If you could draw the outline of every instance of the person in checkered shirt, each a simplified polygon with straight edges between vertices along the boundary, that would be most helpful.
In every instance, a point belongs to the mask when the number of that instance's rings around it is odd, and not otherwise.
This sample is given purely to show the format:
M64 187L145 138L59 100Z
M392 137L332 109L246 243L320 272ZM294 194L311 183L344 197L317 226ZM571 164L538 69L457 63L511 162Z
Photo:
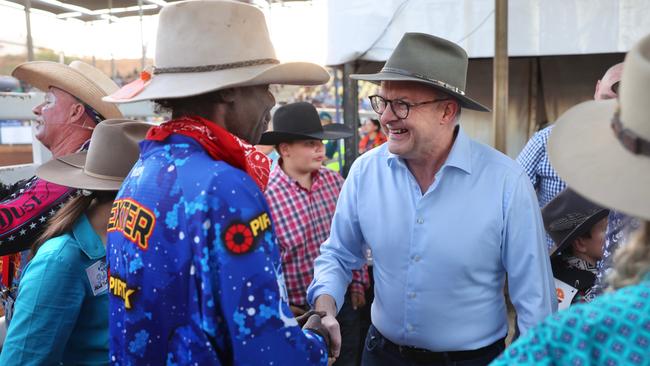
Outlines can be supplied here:
M557 174L551 165L548 157L547 148L548 139L550 135L554 125L550 125L534 134L517 157L516 161L522 166L529 177L537 193L540 209L548 203L557 195L566 188L566 184ZM621 78L623 63L619 63L610 67L603 76L602 79L598 80L595 89L594 100L604 100L617 98L618 85ZM546 240L550 252L554 245L552 238L547 234Z
M271 214L279 244L289 301L296 316L303 314L309 307L306 297L307 289L313 278L314 261L320 253L320 245L328 238L332 219L343 180L339 174L321 165L325 160L325 148L322 140L336 140L352 136L352 132L321 125L316 108L309 103L301 102L280 107L275 113L273 119L274 130L263 134L260 145L274 145L280 156L278 164L271 173L265 194L271 210ZM356 365L360 356L361 335L360 324L361 308L365 307L365 291L369 284L367 266L359 271L353 271L352 282L349 286L344 305L338 316L341 326L344 347L335 365Z

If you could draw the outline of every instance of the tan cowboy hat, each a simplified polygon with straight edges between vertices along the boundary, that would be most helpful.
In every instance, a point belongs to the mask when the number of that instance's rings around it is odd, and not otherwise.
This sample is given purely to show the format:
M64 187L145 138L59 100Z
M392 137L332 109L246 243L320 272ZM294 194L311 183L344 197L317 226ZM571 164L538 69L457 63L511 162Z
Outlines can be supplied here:
M40 166L36 171L36 175L45 180L61 185L81 189L104 191L117 191L139 157L139 142L145 138L147 132L152 125L147 123L129 120L107 120L99 123L93 131L88 151L81 152L54 159Z
M33 61L18 65L12 72L13 76L45 92L51 87L55 87L65 91L82 101L94 109L106 119L117 118L124 118L117 106L102 101L102 98L120 89L109 77L96 68L81 61L72 61L69 66L61 63L46 61Z
M593 101L582 103L565 112L556 123L548 142L549 156L553 167L572 189L589 199L603 206L619 210L630 215L650 220L650 90L650 38L648 35L632 48L626 56L620 87L619 100Z
M150 78L142 79L147 82L141 89L126 94L122 91L103 99L108 102L122 103L146 100L188 97L226 88L270 84L317 85L329 81L329 75L324 68L315 64L302 62L282 63L278 61L266 27L266 21L262 11L254 6L232 1L216 1L202 0L180 2L171 4L162 9L160 13L156 45L155 66Z
M385 81L410 81L425 84L452 96L458 100L462 107L479 111L489 111L489 109L467 96L465 91L468 61L468 56L464 49L452 42L432 35L421 33L405 33L380 72L375 74L352 74L350 78L374 82Z

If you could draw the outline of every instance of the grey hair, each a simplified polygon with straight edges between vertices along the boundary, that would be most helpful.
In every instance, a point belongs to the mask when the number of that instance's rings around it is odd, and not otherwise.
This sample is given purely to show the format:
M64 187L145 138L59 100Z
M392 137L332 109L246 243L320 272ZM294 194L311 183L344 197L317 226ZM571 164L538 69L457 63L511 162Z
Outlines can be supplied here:
M639 283L642 278L650 269L650 222L646 221L639 230L634 233L630 239L629 243L617 251L614 256L614 266L611 272L607 277L607 281L613 290Z

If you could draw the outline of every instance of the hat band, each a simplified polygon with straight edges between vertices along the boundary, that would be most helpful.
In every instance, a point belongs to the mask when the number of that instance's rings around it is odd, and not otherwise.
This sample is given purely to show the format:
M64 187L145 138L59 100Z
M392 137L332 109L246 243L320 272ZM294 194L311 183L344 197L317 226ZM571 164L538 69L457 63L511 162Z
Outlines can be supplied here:
M436 85L444 88L463 96L465 95L465 92L459 88L449 84L436 79L431 78L422 74L414 73L405 70L389 67L384 67L380 72L387 72L394 73L402 75L407 76L423 79Z
M623 126L622 122L620 120L620 112L617 110L612 119L611 126L620 143L629 151L636 155L641 155L650 156L650 141L638 135L633 131Z
M267 58L263 59L259 59L222 64L182 67L176 67L154 68L153 74L178 73L192 73L203 72L218 71L239 68L270 64L280 64L279 60L271 58Z
M85 169L84 170L84 174L85 174L91 177L100 179L105 180L118 181L122 181L126 178L124 177L113 176L98 174L90 172Z

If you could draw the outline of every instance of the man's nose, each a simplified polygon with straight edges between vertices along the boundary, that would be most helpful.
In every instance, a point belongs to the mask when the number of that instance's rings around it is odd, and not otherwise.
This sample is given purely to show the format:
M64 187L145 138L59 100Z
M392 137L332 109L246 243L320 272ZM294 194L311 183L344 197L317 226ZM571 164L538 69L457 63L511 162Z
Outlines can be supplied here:
M43 102L34 107L33 110L32 110L35 115L40 116L42 108L45 103L46 102Z

